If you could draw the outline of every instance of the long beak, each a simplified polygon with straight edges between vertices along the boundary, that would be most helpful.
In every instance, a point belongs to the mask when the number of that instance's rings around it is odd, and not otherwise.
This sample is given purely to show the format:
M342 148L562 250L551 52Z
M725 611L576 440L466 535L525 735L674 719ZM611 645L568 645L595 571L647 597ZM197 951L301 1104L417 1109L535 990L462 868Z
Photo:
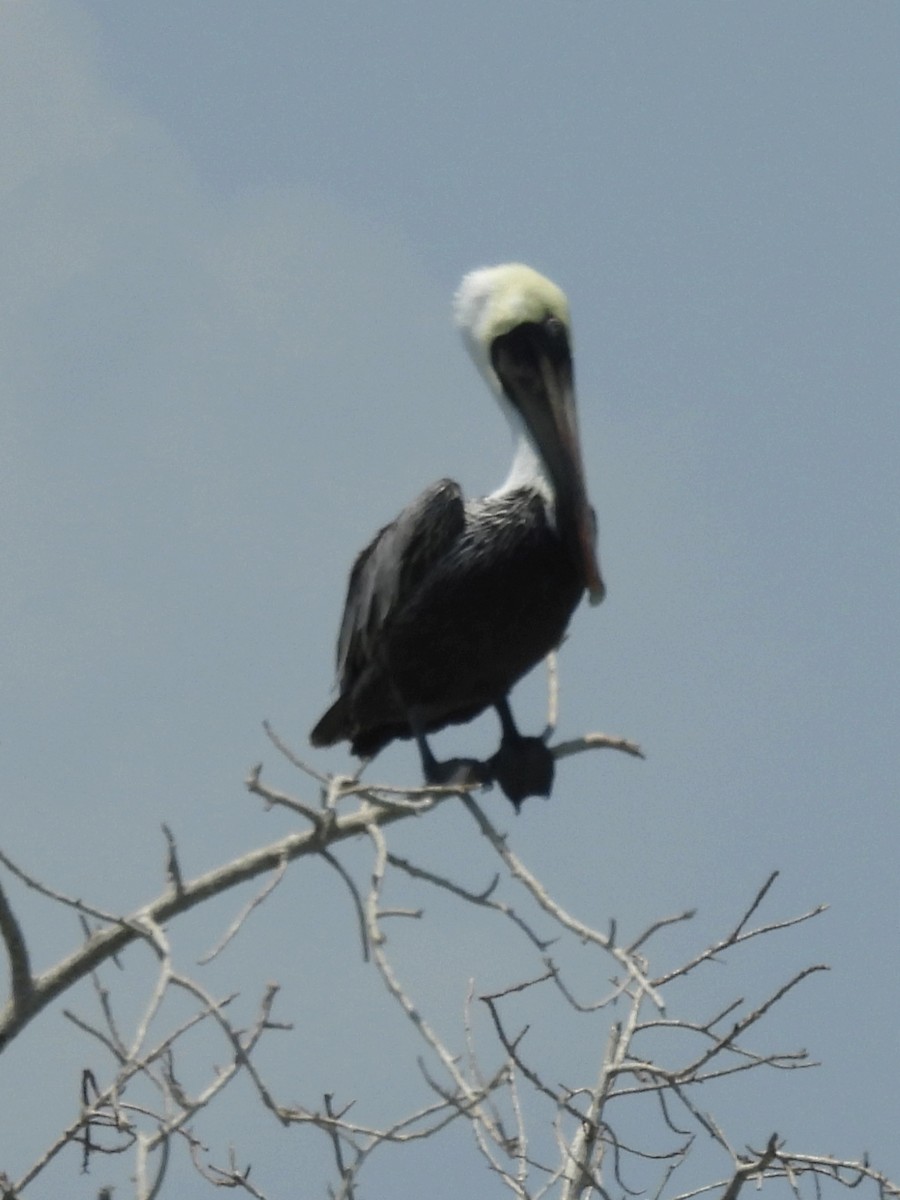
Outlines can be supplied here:
M606 590L602 577L595 542L596 537L595 518L587 494L571 371L560 372L547 358L540 356L539 365L546 399L543 414L550 414L550 429L546 428L546 420L537 414L525 414L557 490L557 520L569 523L576 545L591 605L599 604L604 598Z
M514 361L501 350L494 363L504 388L526 423L555 487L557 523L562 535L570 540L581 568L583 581L593 605L602 602L606 591L595 546L595 519L587 495L577 420L571 362L568 356L550 355L541 350L528 361Z

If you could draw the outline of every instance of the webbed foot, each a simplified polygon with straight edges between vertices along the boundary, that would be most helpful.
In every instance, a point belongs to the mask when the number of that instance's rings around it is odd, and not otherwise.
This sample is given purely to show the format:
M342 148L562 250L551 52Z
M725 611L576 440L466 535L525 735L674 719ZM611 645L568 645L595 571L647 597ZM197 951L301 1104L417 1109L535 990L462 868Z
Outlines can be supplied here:
M555 764L553 753L541 738L517 736L504 738L498 751L485 765L518 812L524 799L531 795L549 797L554 780Z

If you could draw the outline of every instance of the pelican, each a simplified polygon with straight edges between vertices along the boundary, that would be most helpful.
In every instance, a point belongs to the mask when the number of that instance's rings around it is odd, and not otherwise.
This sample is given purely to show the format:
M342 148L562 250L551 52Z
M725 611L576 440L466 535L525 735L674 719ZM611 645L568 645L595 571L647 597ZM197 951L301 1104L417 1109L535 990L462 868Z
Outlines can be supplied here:
M517 809L526 796L551 794L554 759L543 739L519 734L507 698L511 687L560 643L570 618L586 590L595 605L606 593L595 548L595 520L587 495L576 417L568 301L557 285L524 264L507 264L474 271L464 277L454 301L455 318L470 354L510 424L516 444L507 481L488 497L465 500L458 484L446 478L430 486L364 547L352 566L337 647L338 697L312 730L309 740L318 748L349 740L353 754L368 759L397 737L416 739L426 782L434 784L498 783ZM502 730L499 751L487 762L459 758L437 761L426 736L451 724L467 722L489 707L496 709Z

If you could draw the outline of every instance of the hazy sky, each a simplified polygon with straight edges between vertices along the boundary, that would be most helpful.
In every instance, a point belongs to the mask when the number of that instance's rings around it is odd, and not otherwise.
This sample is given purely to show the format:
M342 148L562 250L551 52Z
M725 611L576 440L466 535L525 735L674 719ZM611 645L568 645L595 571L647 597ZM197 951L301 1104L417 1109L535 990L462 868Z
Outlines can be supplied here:
M124 911L162 888L162 820L175 829L189 876L281 834L292 822L262 811L241 787L248 766L263 758L275 781L302 790L260 731L266 717L299 749L331 694L333 647L349 562L366 538L432 479L451 474L473 493L496 487L508 468L507 432L452 330L450 296L468 268L523 259L561 283L572 302L582 429L609 595L601 609L579 612L561 657L563 735L599 728L640 740L647 762L596 756L561 763L552 802L531 801L516 821L499 795L486 798L533 869L581 917L634 932L660 914L697 906L696 944L725 930L772 868L783 870L772 917L828 902L823 920L770 949L760 977L777 980L810 961L831 963L776 1018L773 1040L807 1047L823 1068L757 1085L735 1109L735 1140L762 1142L776 1128L797 1149L871 1157L897 1176L900 1101L898 848L900 509L900 6L892 2L457 0L453 5L0 0L0 758L3 848L36 874L102 906ZM284 980L283 1014L299 1031L279 1052L293 1101L337 1090L377 1113L376 1071L398 1090L418 1048L360 962L349 904L331 875L298 870L220 978L254 1001L268 977ZM5 1055L0 1082L0 1167L15 1176L76 1110L78 1072L90 1056L54 1008ZM366 1197L504 1195L462 1139L447 1171L442 1149L373 1162ZM501 951L463 926L441 930L447 944L408 947L438 1014L454 1037L466 983ZM401 850L480 887L494 870L467 818L447 810L396 835ZM260 1186L300 1173L313 1197L324 1190L302 1142L260 1120L252 1136ZM25 893L12 891L43 968L78 942L77 926ZM127 1193L127 1164L100 1164L82 1180L74 1155L56 1180L68 1196L92 1196L107 1177ZM385 752L370 774L395 784L419 782L417 754L405 744ZM496 728L490 719L437 740L440 752L488 753ZM541 678L515 699L524 727L543 724ZM190 950L231 915L173 930ZM344 770L351 760L340 750L309 755L320 769ZM226 1138L241 1135L246 1108L221 1117ZM368 856L349 847L345 860L365 878ZM179 1196L206 1194L180 1175ZM87 989L68 1004L91 1012Z

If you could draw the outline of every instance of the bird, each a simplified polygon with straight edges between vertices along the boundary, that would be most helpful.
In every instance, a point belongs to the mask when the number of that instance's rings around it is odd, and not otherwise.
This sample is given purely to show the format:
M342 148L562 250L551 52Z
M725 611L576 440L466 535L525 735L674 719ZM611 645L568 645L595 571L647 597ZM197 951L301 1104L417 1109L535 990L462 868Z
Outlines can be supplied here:
M394 739L416 739L427 785L498 784L517 810L526 796L551 794L555 758L543 739L520 734L507 698L513 686L560 644L572 614L586 592L593 605L606 595L596 545L596 520L588 498L577 422L569 303L560 287L521 262L473 270L463 278L454 299L455 320L474 364L508 420L514 439L514 453L507 480L488 496L466 500L458 483L446 478L433 483L365 546L352 564L337 645L337 698L310 732L312 746L325 747L349 740L353 754L368 760ZM498 752L485 762L467 758L436 759L427 736L452 724L465 723L492 706L499 716L501 736Z

